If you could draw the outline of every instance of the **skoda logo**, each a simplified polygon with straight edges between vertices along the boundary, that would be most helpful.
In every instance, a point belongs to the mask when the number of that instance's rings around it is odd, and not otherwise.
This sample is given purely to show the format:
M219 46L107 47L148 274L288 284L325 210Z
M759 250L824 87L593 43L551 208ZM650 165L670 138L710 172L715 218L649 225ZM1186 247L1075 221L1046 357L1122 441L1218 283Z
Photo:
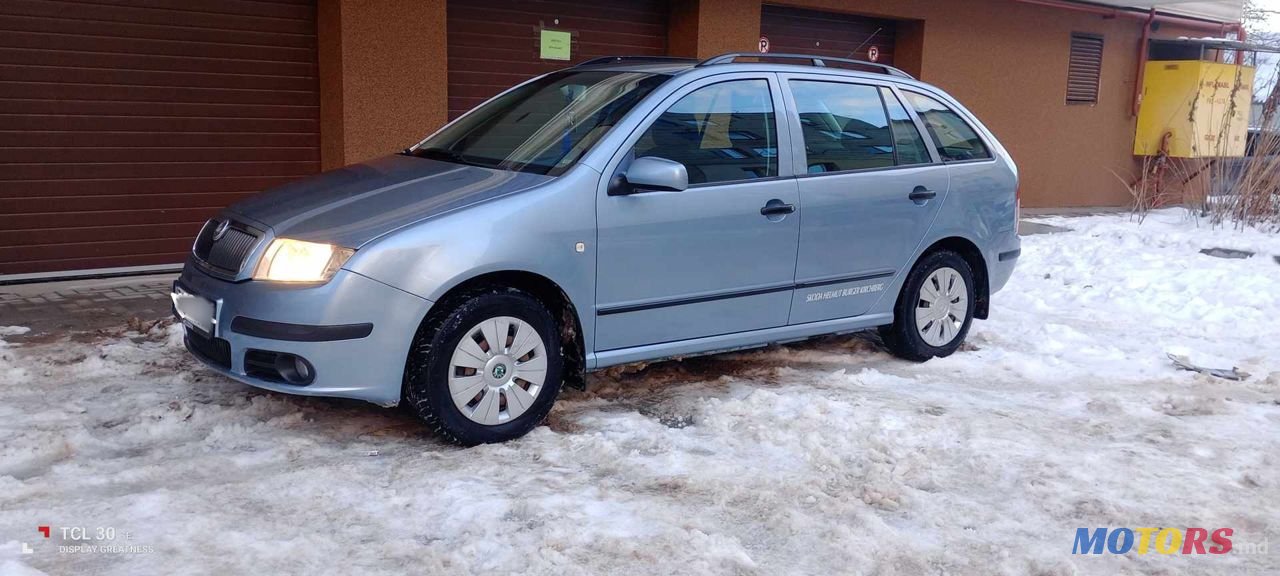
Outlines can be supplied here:
M226 233L229 228L230 220L223 220L217 227L213 235L213 240L218 241L224 237Z
M507 372L507 367L502 364L498 364L492 369L492 374L495 379L500 379L504 378Z

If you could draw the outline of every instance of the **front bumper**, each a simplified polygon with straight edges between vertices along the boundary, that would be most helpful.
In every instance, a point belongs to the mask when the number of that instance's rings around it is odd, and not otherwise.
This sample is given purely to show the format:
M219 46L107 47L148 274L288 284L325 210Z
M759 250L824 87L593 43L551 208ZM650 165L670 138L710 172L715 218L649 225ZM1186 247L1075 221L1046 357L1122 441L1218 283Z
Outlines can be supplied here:
M327 284L304 286L253 281L231 282L209 276L189 260L175 287L215 302L213 333L207 337L187 326L187 350L211 368L232 378L257 387L291 394L353 398L388 406L399 403L405 362L411 341L432 302L347 270L340 270ZM314 369L314 378L303 386L251 376L246 370L246 355L250 350L290 354L306 359Z

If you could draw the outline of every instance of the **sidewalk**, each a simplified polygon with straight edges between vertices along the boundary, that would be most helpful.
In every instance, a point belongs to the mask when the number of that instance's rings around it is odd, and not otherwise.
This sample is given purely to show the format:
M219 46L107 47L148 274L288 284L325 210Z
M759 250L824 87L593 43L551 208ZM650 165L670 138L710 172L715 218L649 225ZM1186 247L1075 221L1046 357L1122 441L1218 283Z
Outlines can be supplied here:
M123 327L132 321L151 322L171 315L170 289L177 273L92 280L79 280L0 286L0 326L21 326L30 328L30 333L6 336L5 340L12 342L41 339L76 332L89 332Z

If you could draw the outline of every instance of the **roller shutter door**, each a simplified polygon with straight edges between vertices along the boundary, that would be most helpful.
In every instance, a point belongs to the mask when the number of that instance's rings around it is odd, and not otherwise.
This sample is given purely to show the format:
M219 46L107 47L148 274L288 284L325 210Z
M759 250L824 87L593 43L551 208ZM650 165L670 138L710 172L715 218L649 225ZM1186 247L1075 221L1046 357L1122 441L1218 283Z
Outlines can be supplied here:
M447 7L448 37L448 118L453 119L492 96L531 77L601 56L666 54L668 9L666 0L611 0L590 2L539 0L449 0ZM570 61L540 59L539 33L543 28L572 33Z
M252 193L319 171L318 90L314 0L3 0L0 4L0 276L182 262L201 223L220 208Z
M840 13L825 12L769 5L764 5L762 9L761 34L769 39L771 53L795 53L868 60L870 48L875 47L878 52L878 63L892 65L896 26L894 21Z

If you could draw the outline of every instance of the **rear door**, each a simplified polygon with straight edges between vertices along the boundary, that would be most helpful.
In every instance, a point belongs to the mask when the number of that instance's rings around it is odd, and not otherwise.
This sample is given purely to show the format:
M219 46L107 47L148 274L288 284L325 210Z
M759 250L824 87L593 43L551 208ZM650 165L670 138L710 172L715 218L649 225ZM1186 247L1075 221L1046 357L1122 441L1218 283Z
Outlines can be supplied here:
M948 171L923 137L924 129L901 101L898 91L890 83L815 74L781 74L789 109L792 139L803 144L796 147L797 182L803 211L790 324L795 324L862 315L881 297L894 276L909 270L911 257L934 220L948 190Z
M602 190L598 205L597 321L595 350L601 351L782 326L786 324L791 300L799 226L798 213L779 213L775 207L798 205L796 182L791 177L790 154L778 154L790 146L789 134L779 131L783 97L773 74L723 74L693 82L665 100L628 141L610 177L624 171L633 158L651 156L681 162L689 173L689 189L678 192L649 192L613 196Z

